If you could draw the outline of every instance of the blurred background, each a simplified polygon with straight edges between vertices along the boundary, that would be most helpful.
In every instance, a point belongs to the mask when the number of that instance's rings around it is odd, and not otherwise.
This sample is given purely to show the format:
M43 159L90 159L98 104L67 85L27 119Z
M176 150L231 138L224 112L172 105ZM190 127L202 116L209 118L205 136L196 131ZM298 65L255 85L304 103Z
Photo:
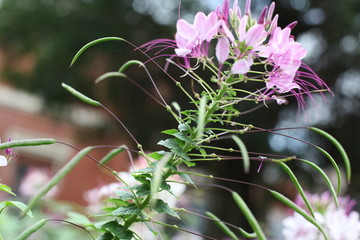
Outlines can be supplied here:
M112 79L97 85L93 81L106 71L116 71L122 64L131 59L146 61L145 57L125 43L109 42L97 45L83 54L73 67L69 68L72 57L85 44L95 39L107 36L123 37L138 46L156 38L174 38L175 24L179 15L191 22L197 11L211 12L222 1L208 0L182 1L180 13L178 0L40 0L34 1L12 0L0 0L0 136L3 142L10 137L14 139L51 137L80 148L90 145L126 145L135 149L134 144L122 128L102 110L86 106L73 97L60 86L63 81L107 106L119 117L148 151L161 149L155 144L164 137L159 132L173 127L176 123L164 109L132 84L122 79ZM352 162L353 177L351 183L343 193L360 200L359 184L360 134L360 0L334 0L330 2L325 0L277 0L275 12L279 14L279 24L282 28L297 19L298 23L293 32L296 38L309 52L305 60L332 89L334 96L327 94L325 101L316 95L304 110L299 110L295 99L291 99L288 107L271 106L245 116L240 120L265 128L285 128L299 126L316 126L330 133L342 143ZM50 176L77 152L66 145L57 144L46 148L23 148L15 150L16 158L5 168L0 169L0 181L11 186L18 195L27 198L27 193L21 191L21 184L30 173L40 169ZM264 165L260 173L243 174L242 163L233 161L224 163L211 163L197 165L202 170L218 176L258 183L279 191L293 199L295 192L285 173L271 165ZM111 177L100 170L95 163L85 158L61 184L55 196L56 201L70 202L80 208L86 205L84 194L87 190L111 181ZM299 142L275 135L262 133L244 138L249 151L293 155L313 161L333 175L329 162L318 152ZM238 184L232 184L227 186L242 192L262 221L272 221L282 214L280 206L265 192ZM216 190L206 190L213 194L204 198L198 195L199 205L206 204L225 220L243 224L243 217L234 213L226 199ZM159 68L149 63L148 68L168 102L175 101L186 106L185 99L177 94L172 82ZM293 170L297 172L300 180L312 192L323 192L326 186L313 171L299 164L294 164ZM281 132L312 142L326 149L337 160L341 160L337 150L329 141L305 130L289 130ZM156 94L146 74L133 66L126 73L155 95ZM116 171L128 169L128 156L124 154L110 164ZM271 1L261 0L252 0L252 8L254 17ZM203 224L201 232L221 238L219 233ZM175 68L169 68L169 73L177 78L181 75ZM94 152L94 157L99 158L106 153L107 149ZM158 59L159 64L164 67L165 59ZM245 1L239 1L242 9ZM263 215L264 211L272 214Z

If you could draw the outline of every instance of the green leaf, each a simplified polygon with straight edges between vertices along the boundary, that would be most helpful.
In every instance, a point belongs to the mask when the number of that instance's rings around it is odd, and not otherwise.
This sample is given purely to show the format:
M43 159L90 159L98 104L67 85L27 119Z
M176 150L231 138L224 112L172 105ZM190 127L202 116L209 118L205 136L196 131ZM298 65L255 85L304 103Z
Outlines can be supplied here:
M114 234L109 233L111 232L107 232L97 238L97 240L116 240L113 235Z
M313 209L303 189L295 175L292 171L285 163L281 162L277 162L289 176L291 180L295 186L303 200L307 207L310 212L310 214L314 217L315 217Z
M145 67L144 63L138 60L130 60L128 61L122 65L120 69L117 71L120 73L124 72L126 69L132 65L138 65L142 67Z
M186 133L180 132L173 134L175 137L187 143L189 143L193 145L194 145L194 141L189 137L188 137Z
M148 167L141 169L131 172L134 173L152 173L154 172L156 168L154 167Z
M179 144L177 140L178 139L173 138L169 138L169 139L159 141L158 144L159 145L161 145L169 149L179 148Z
M24 203L17 201L4 201L0 203L0 213L7 207L12 206L16 207L22 211L23 211L28 208L27 207ZM32 212L30 211L28 211L27 214L29 217L33 217Z
M49 138L41 138L39 139L33 139L17 140L13 140L8 142L0 143L0 150L8 148L20 147L29 146L36 146L53 144L57 142L55 139Z
M150 183L146 183L148 184L142 184L138 185L134 188L136 191L136 195L137 193L138 197L146 196L150 194Z
M241 211L243 213L249 224L256 234L257 239L260 240L265 240L267 239L260 225L256 219L252 212L248 207L244 200L240 197L240 195L235 192L233 192L232 195L235 202Z
M157 236L158 234L157 230L147 221L144 221L144 223L148 229L148 230L152 232L154 236Z
M119 199L120 198L122 200L126 201L134 198L134 195L128 192L122 191L117 191L116 193Z
M0 191L3 191L10 194L14 196L16 196L16 194L12 192L12 189L8 186L4 184L0 184Z
M154 175L151 181L151 193L150 195L152 199L159 190L161 186L163 181L162 182L163 174L163 170L168 163L172 158L172 154L168 154L164 156L158 163L155 170Z
M76 90L70 86L64 83L62 83L62 87L64 88L74 96L76 97L82 101L90 105L96 106L100 106L101 104L101 103L88 97Z
M158 151L156 152L155 152L148 154L148 158L149 157L155 160L159 160L167 153L164 151Z
M65 215L67 215L67 219L66 220L72 223L77 224L83 226L93 225L92 224L92 223L87 216L84 215L77 212L69 212Z
M232 135L232 139L233 139L240 149L243 161L243 164L245 173L248 173L250 170L250 162L248 153L247 149L245 145L241 139L235 135Z
M173 148L172 151L173 152L177 154L178 156L187 161L189 161L192 159L185 153L184 153L182 148Z
M313 163L309 161L302 159L299 160L309 165L313 168L320 173L320 174L324 179L333 197L336 207L338 207L338 199L337 194L334 188L330 179L326 174L320 167Z
M122 217L130 215L139 215L141 212L138 207L134 204L130 204L127 206L122 206L113 211L111 214L115 216Z
M101 229L106 230L110 232L115 235L118 239L123 240L131 240L133 236L133 232L121 225L116 221L110 221L101 226Z
M156 212L161 213L165 213L177 218L180 219L180 217L175 211L171 209L167 203L160 199L157 199L157 200L154 206L153 207Z
M173 135L179 132L177 129L170 129L162 131L162 133L169 135Z
M339 194L341 190L342 180L341 173L339 168L337 164L331 155L323 149L319 147L315 146L319 151L320 151L329 159L333 166L337 175L337 193Z
M310 127L309 129L325 137L333 143L336 147L340 153L343 159L345 166L347 176L347 180L349 184L350 183L351 177L351 166L350 161L346 152L341 144L332 136L326 132L320 129L314 127Z
M221 230L231 238L234 240L239 240L239 239L235 234L234 232L230 230L228 226L224 223L216 216L210 212L206 212L206 215L213 219L214 219L215 224L219 227L220 231Z
M95 81L96 84L99 83L104 80L108 78L115 77L124 78L128 77L125 74L117 72L108 72L106 73L105 73L98 77Z
M72 66L85 50L86 50L92 46L99 43L107 41L126 41L122 38L116 37L105 37L103 38L97 39L90 42L83 46L75 55L71 62L70 67Z
M204 128L206 124L206 106L206 101L207 99L205 95L201 98L200 102L198 114L197 120L196 137L197 140L201 140L203 136Z
M309 222L313 224L323 235L325 239L325 240L329 240L329 239L325 231L322 227L312 216L307 213L293 202L289 199L280 193L272 190L269 190L270 193L276 198L302 216Z
M188 161L183 161L183 163L185 163L187 167L192 167L196 166L196 163Z
M105 164L114 157L119 154L123 152L128 149L126 145L122 145L117 148L112 150L100 160L101 165L102 164Z
M191 178L190 178L188 174L184 173L178 173L178 174L184 181L189 183L194 184L194 183Z
M179 124L178 127L179 131L182 132L188 132L190 130L188 126L185 124Z
M30 235L37 231L47 223L47 220L45 219L41 219L33 225L28 228L21 233L15 240L23 240L27 239Z

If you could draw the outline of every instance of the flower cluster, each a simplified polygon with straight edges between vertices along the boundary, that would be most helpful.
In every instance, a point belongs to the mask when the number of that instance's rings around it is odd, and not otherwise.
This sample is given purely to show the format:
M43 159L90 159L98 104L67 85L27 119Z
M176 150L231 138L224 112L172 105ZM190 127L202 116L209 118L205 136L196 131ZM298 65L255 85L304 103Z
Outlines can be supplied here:
M3 166L7 166L8 162L9 162L13 159L15 158L15 154L13 152L11 148L6 148L5 151L5 157L4 155L0 155L0 167ZM9 143L11 140L10 136L8 139ZM1 144L1 140L0 138L0 142Z
M278 104L283 104L286 100L279 95L286 93L293 95L303 104L303 99L302 95L323 89L329 90L324 82L306 65L302 61L307 52L294 38L291 34L291 29L296 26L296 21L283 28L278 26L278 15L274 15L275 4L273 3L263 9L258 19L252 17L250 9L251 0L246 1L245 9L243 13L235 0L231 9L229 0L224 0L223 4L207 15L202 12L196 13L193 24L183 19L177 20L175 40L159 39L143 45L148 50L158 47L174 48L175 53L171 57L179 57L184 59L182 66L188 70L195 69L197 64L201 62L218 70L219 74L218 78L229 78L229 76L238 76L244 78L244 82L251 80L265 82L265 87L255 100L276 100ZM211 41L216 41L215 49L216 63L213 57L209 57ZM196 65L191 66L191 59L197 59Z
M315 217L318 223L320 223L325 230L329 235L330 239L335 240L356 240L360 238L360 224L359 213L352 210L356 202L348 197L339 197L339 205L337 209L329 193L325 192L321 196L317 195L309 195L308 198L310 202L314 207ZM323 239L322 235L316 227L306 220L299 214L294 212L294 213L283 220L283 234L286 240L316 240ZM305 207L304 203L299 197L296 202L297 202L299 206Z
M36 167L29 167L26 172L25 176L23 178L19 187L19 191L22 197L30 198L36 194L43 187L44 183L49 182L52 177L52 175L50 169L46 168ZM57 186L54 187L54 188L49 191L46 195L46 197L51 198L55 197L59 190Z

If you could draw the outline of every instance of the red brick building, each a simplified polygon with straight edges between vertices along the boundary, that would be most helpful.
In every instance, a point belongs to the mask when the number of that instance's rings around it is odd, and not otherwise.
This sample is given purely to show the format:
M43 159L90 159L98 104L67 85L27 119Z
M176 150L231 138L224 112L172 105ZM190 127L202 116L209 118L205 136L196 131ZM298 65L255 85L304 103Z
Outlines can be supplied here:
M53 138L57 140L74 146L78 148L82 148L88 145L101 145L106 144L117 145L126 144L121 139L113 140L101 136L101 141L97 141L98 138L90 138L91 134L100 126L109 122L109 118L100 110L81 105L80 107L69 106L66 119L59 120L47 115L42 112L44 102L40 98L23 91L18 90L6 85L0 84L0 137L4 143L10 136L13 140L35 138ZM53 174L76 154L76 150L63 144L55 143L57 144L42 146L17 148L13 150L17 157L6 166L0 168L0 176L1 182L11 186L16 193L21 180L29 167L34 166L50 169ZM97 186L102 183L113 181L113 177L101 168L92 160L85 157L59 185L60 190L56 196L56 199L77 202L75 203L86 204L83 195L86 190ZM127 154L124 153L111 161L110 165L113 169L118 171L127 169L128 161ZM94 158L99 159L108 152L111 148L105 148L95 150L90 153Z

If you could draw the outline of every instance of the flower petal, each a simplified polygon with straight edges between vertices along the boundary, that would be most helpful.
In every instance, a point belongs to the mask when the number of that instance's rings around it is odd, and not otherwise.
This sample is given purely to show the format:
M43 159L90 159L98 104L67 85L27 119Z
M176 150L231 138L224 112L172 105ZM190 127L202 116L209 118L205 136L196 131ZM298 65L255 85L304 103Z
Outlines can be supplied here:
M247 73L250 69L250 68L253 63L253 62L252 58L248 59L241 59L235 62L232 67L231 72L234 74L243 74Z
M220 37L222 38L219 38L216 46L216 56L220 64L226 61L229 55L229 42L228 38L224 37Z
M1 155L0 156L0 166L7 166L8 162L5 156Z

